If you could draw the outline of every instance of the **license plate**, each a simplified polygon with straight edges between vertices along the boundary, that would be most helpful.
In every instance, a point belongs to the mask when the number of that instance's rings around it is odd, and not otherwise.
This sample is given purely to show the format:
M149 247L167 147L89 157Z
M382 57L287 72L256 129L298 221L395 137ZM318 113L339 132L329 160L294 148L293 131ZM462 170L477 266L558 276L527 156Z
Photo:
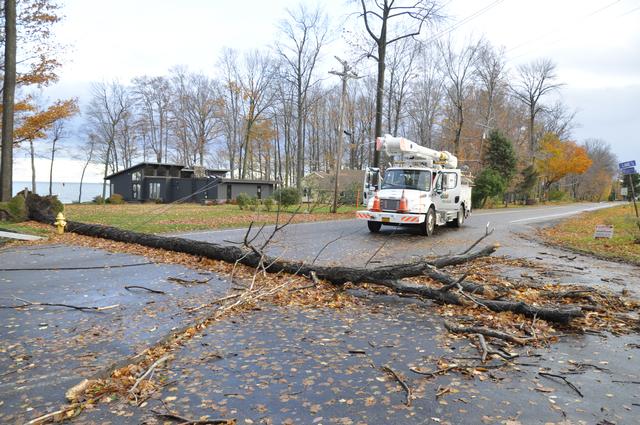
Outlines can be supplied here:
M388 217L382 217L381 220L383 223L387 223L390 222L390 218Z

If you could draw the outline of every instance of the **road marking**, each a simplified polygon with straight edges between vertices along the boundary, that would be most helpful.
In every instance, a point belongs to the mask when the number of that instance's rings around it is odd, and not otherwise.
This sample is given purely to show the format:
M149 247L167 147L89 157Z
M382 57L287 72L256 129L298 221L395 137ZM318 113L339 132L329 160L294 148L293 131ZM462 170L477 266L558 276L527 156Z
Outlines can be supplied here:
M517 220L510 221L509 223L516 223L530 221L534 221L541 220L549 218L558 217L569 215L572 215L584 212L592 211L609 207L613 205L607 205L605 206L600 206L579 210L572 211L563 213L543 216L526 218Z
M546 211L564 208L567 208L564 206L558 206L556 207L530 208L521 208L513 209L505 211L487 212L481 213L471 213L475 216L493 215L502 214L522 213L527 212Z

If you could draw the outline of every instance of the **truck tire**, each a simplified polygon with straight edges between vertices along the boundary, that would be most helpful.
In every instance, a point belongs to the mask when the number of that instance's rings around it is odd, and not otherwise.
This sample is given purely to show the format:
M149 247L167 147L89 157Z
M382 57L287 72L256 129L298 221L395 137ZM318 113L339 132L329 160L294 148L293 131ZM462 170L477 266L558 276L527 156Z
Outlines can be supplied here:
M424 222L420 226L422 235L429 236L433 235L435 229L436 217L434 208L430 207L426 215Z
M369 220L367 223L369 231L372 233L377 233L380 231L382 224L381 222L373 221Z
M454 227L459 228L463 226L466 216L466 210L464 204L462 204L455 220L452 221L453 228Z

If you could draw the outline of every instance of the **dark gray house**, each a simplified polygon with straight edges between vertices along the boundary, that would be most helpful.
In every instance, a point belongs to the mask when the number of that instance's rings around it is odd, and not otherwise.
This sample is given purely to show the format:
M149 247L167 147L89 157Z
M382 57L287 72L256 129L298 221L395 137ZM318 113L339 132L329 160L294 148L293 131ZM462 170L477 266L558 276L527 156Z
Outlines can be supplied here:
M219 170L196 167L191 168L177 164L153 163L144 162L105 177L110 183L111 194L121 194L126 202L140 202L154 200L165 202L181 201L186 202L225 202L235 199L239 193L243 193L260 198L266 198L272 194L276 182L261 180L242 180L225 178L228 170Z

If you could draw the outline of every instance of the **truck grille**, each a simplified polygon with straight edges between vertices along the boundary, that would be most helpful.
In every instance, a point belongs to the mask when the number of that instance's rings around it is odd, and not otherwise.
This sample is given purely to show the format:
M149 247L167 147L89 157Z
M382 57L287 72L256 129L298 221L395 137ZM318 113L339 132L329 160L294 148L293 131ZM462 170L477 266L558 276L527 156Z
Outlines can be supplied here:
M397 211L399 208L399 200L389 199L382 199L381 198L380 203L381 210L386 211Z

